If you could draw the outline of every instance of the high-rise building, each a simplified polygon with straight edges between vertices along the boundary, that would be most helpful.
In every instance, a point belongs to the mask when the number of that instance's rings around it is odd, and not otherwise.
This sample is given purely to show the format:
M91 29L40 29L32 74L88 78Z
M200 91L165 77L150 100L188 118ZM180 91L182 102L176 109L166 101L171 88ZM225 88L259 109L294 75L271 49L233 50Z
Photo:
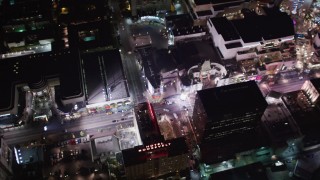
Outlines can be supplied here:
M235 178L233 177L242 177L247 180L259 179L260 180L268 180L267 171L265 167L264 167L262 163L258 162L259 163L255 163L244 166L238 168L232 169L227 170L216 173L210 175L210 179L219 179L230 180Z
M282 43L292 41L294 38L294 25L292 19L287 14L274 9L267 10L265 7L265 14L261 15L251 11L242 13L244 18L230 20L225 17L216 17L208 19L207 23L209 31L213 38L214 43L224 59L236 58L237 60L248 59L263 54L265 49L279 48ZM279 28L270 28L274 25Z
M153 107L151 103L146 102L138 104L135 108L135 112L137 119L137 126L138 126L141 137L142 143L145 145L164 141L164 137L161 134Z
M187 171L188 165L188 149L185 138L180 138L169 140L164 140L164 138L160 131L154 111L152 105L146 102L138 104L135 108L135 112L137 119L137 123L141 137L142 145L129 149L122 150L123 161L127 180L128 179L141 179L160 178L174 176L178 172L183 171Z
M131 8L132 16L142 15L145 14L153 14L150 12L154 12L154 15L156 11L165 10L169 11L171 6L171 0L131 0Z
M224 11L225 8L238 6L243 3L250 1L248 0L188 0L186 1L188 9L193 12L195 18L200 19L202 18L215 16L220 12Z
M12 175L12 160L13 156L12 151L8 145L6 143L2 137L1 141L0 152L0 179L6 180L10 178Z
M319 101L320 91L320 80L318 77L317 79L313 79L305 81L300 90L287 93L283 94L282 99L293 117L296 123L299 127L299 129L304 136L303 140L304 144L304 147L308 147L320 144L320 136L318 130L320 127L320 123L319 119L320 113L320 105Z
M159 141L159 142L141 146L137 146L133 148L124 150L122 152L124 163L125 171L127 179L147 179L166 176L165 177L175 176L176 172L182 171L188 169L188 148L185 141L185 138L178 138L173 140L163 141Z
M80 23L82 24L87 22L101 20L105 16L107 12L106 5L106 1L102 0L84 0L80 1L76 0L59 0L58 3L57 7L58 21L62 23L76 23L74 24Z
M242 83L235 84L198 91L195 103L193 116L194 124L194 128L200 143L200 147L204 161L210 162L222 160L233 155L235 153L245 151L260 146L259 135L257 128L259 125L259 121L267 106L267 103L261 93L261 92L254 80ZM207 153L209 157L205 157Z

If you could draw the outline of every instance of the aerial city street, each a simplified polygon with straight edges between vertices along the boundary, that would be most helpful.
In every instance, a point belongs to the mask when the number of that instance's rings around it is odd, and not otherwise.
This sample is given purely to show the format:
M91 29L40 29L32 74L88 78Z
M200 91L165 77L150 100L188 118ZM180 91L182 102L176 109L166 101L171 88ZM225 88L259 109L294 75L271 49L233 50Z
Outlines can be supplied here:
M0 180L123 180L142 180L146 179L185 180L320 180L320 0L122 0L0 0L0 174Z

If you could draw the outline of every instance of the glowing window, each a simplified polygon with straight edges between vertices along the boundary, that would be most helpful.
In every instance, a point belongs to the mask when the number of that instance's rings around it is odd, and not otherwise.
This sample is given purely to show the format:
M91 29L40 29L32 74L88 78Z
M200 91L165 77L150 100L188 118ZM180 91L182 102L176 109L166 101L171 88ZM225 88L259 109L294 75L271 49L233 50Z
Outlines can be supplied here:
M68 14L69 13L69 9L66 7L62 7L61 10L61 14Z

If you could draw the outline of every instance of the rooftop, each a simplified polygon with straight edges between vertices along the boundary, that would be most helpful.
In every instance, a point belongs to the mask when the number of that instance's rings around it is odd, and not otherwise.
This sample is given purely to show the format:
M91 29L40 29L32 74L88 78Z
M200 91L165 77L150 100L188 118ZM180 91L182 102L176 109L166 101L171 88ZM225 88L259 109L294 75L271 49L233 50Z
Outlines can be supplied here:
M219 17L215 18L210 18L211 21L213 25L216 29L219 35L220 33L226 42L227 41L228 41L240 39L240 37L236 29L232 23L227 18L223 17Z
M202 33L206 31L205 30L202 26L188 26L190 27L177 28L172 30L174 36L182 36L192 34Z
M139 54L140 53L142 61L142 65L144 69L145 74L151 84L155 89L160 87L160 70L158 66L156 64L153 54L154 49L150 46L148 47L146 47L138 49Z
M320 93L320 78L315 78L317 79L311 79L310 81L316 90Z
M65 7L71 9L66 13L61 13L58 20L60 21L69 22L76 22L89 21L97 19L97 17L102 17L106 14L106 10L105 1L103 0L60 0L58 4L59 4L58 8L60 8Z
M127 167L136 165L144 163L151 159L158 159L162 157L171 157L180 155L188 153L188 148L184 138L180 137L181 138L178 138L166 141L161 141L150 144L146 144L145 146L137 146L133 148L124 150L122 150L122 153L124 162L124 166ZM152 152L154 153L150 153L150 151Z
M317 129L320 128L320 124L319 120L320 110L314 103L312 103L306 92L302 90L291 92L290 92L283 95L282 99L288 108L300 129L302 133L308 137L312 137L317 139L320 140L320 137Z
M237 133L223 138L210 143L210 142L200 144L199 146L201 151L201 162L208 164L213 164L232 159L236 159L235 154L238 153L258 148L269 145L269 143L267 137L258 129L252 129L254 130L247 131L244 133ZM250 141L247 140L250 139Z
M213 119L218 118L224 114L227 114L231 112L236 113L252 112L256 111L260 111L266 109L267 103L262 95L260 90L258 86L255 81L250 81L246 82L240 83L224 86L198 91L198 94L210 121Z
M209 4L211 3L211 0L194 0L194 2L196 5L200 5Z
M272 14L265 16L257 16L256 22L260 22L259 26L260 31L262 34L263 39L266 40L275 39L283 37L292 36L295 34L293 22L289 15L288 16L285 12L277 14ZM274 28L274 27L278 27L279 28Z
M240 47L242 47L242 44L239 42L235 42L233 43L225 44L226 48L229 49Z
M244 43L257 42L264 40L278 39L283 37L294 36L294 29L293 22L290 17L286 13L276 12L267 12L267 15L255 15L247 16L242 19L238 19L229 21L226 17L218 17L210 19L216 29L218 33L222 35L225 41L235 40L241 37ZM279 28L273 28L277 26Z
M85 83L87 88L88 104L103 102L108 100L106 96L111 96L112 100L117 99L128 97L128 93L127 86L125 80L122 63L119 51L116 49L108 50L99 52L91 53L86 53L81 56L83 59L83 66L85 73ZM101 72L102 68L106 71Z
M43 148L44 147L35 145L32 147L25 147L15 148L15 154L19 156L17 157L16 158L17 164L23 164L34 163L39 162L44 160L43 153Z
M212 11L210 10L206 10L202 11L198 11L196 12L198 16L208 16L213 15Z
M160 141L163 141L163 137L161 134L158 124L155 114L152 104L145 102L146 103L141 103L136 106L135 107L135 111L137 118L137 122L141 137L143 144L149 144Z
M213 46L211 41L192 41L190 42L181 43L179 44L177 43L172 51L172 54L177 64L178 69L185 69L187 70L193 66L197 65L200 63L202 64L204 61L210 59L211 62L213 62L215 56Z
M265 167L260 163L254 163L252 164L251 164L237 168L232 169L224 171L219 172L217 173L211 174L210 179L214 179L233 180L268 180L268 178Z
M71 54L60 59L59 66L56 70L59 70L60 78L61 94L61 98L64 99L69 99L83 96L82 80L80 72L80 61L78 56L77 53L69 53ZM47 66L48 68L52 68L51 66Z
M155 56L156 64L162 72L168 72L173 70L177 68L176 62L174 60L172 56L172 54L169 54L167 49L160 49L162 50L158 50L155 52Z
M262 36L258 25L255 17L246 17L248 18L233 20L232 23L236 29L242 39L245 43L252 42L258 42L262 41Z
M6 6L5 7L6 11L3 11L4 19L5 22L16 21L20 21L21 19L26 20L27 16L30 19L34 20L38 18L43 18L47 19L51 18L51 12L47 10L50 9L52 5L50 1L48 0L20 0L18 1L12 1Z
M192 25L193 23L193 21L189 13L188 14L184 14L174 15L167 16L166 15L165 20L168 28L169 27L173 29L178 28L182 28L187 26L187 27Z
M248 2L248 0L240 0L238 1L231 1L227 3L214 4L213 7L214 10L216 11L220 11L225 9L229 7L232 7L237 6L245 2Z
M101 72L101 62L100 57L95 54L85 54L82 56L83 62L83 67L85 74L84 82L86 86L87 90L87 98L88 104L92 104L106 101L105 97L106 98L107 94L105 94L106 88L103 75Z
M195 4L198 5L210 4L215 5L227 4L232 3L239 2L239 0L198 0L194 0ZM248 1L246 0L240 0L242 2Z
M68 34L70 47L78 47L83 50L86 50L92 48L100 47L113 46L114 44L114 37L112 37L113 32L112 31L112 27L108 21L104 20L95 20L97 21L92 21L87 23L75 24L75 23L69 26L68 27Z
M0 81L3 86L0 89L0 111L6 111L12 109L15 96L14 92L15 90L15 85L28 82L35 82L39 79L39 75L49 79L55 77L60 77L61 95L63 99L71 97L77 96L82 93L81 81L79 69L79 60L76 54L69 51L65 52L55 53L45 53L20 57L16 58L2 59L0 62Z

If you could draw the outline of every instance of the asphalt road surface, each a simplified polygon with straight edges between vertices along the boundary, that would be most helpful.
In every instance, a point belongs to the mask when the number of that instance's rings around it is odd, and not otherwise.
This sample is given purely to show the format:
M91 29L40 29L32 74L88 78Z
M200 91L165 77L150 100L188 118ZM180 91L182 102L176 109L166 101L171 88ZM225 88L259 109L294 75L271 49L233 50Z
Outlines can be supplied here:
M114 132L117 125L122 124L129 124L129 123L133 124L133 116L127 117L133 113L123 113L127 115L122 117L122 113L120 113L109 115L107 115L104 113L99 114L94 114L96 115L82 117L79 119L69 123L62 124L57 121L46 124L48 129L45 133L44 129L44 125L40 125L33 127L25 127L18 129L14 129L9 131L5 131L3 134L4 139L5 139L9 146L13 146L17 144L28 142L41 139L43 136L50 137L50 141L59 141L61 135L65 134L65 130L70 133L70 132L74 132L82 130L86 130L89 134L94 135L100 134L99 129L109 130L110 132ZM118 120L114 123L113 120ZM124 120L120 119L124 118Z

